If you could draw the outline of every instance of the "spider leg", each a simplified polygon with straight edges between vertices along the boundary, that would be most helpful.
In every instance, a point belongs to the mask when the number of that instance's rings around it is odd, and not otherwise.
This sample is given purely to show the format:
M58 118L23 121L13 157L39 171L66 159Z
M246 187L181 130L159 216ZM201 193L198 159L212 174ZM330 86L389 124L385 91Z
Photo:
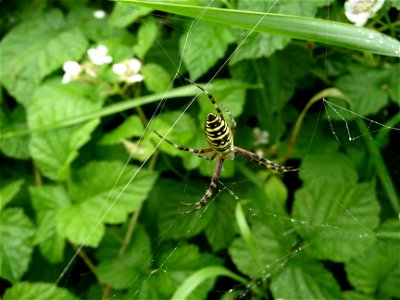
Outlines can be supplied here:
M208 160L212 160L216 157L217 153L215 153L210 157L201 154L204 153L209 153L215 150L213 148L199 149L192 148L178 145L170 141L163 136L161 134L154 130L154 133L164 140L172 146L180 150L189 152L194 153L199 157Z
M221 105L224 110L228 115L230 118L232 125L231 129L232 137L234 137L235 136L237 124L231 112L222 104Z
M280 165L257 154L246 150L235 146L235 152L243 157L248 160L254 162L258 164L279 172L291 172L299 170L298 168L293 168Z
M224 161L224 158L222 156L218 158L213 174L210 185L206 192L203 196L198 202L191 204L185 203L185 205L196 205L196 207L184 213L186 214L190 213L196 210L201 208L207 204L217 186L217 181L219 180L223 165Z
M208 97L212 103L217 112L219 116L223 119L222 111L221 110L215 100L211 93L210 93L205 89L200 86L194 82L186 78L185 79L186 81L194 85L204 92Z

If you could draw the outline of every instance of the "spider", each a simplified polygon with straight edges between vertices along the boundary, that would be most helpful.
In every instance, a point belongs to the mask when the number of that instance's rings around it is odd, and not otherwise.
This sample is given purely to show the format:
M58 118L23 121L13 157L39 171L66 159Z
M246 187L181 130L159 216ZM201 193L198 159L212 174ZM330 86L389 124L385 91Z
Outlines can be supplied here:
M170 141L156 131L154 131L160 138L179 150L195 153L199 157L211 161L218 157L209 188L198 202L188 204L197 206L186 213L188 213L201 208L207 204L217 186L217 181L219 180L223 166L225 160L234 160L235 153L250 161L254 162L267 168L280 172L286 172L297 171L297 169L280 165L257 154L235 146L233 141L236 131L237 124L232 114L225 106L221 105L230 118L232 125L231 129L225 120L221 110L215 100L211 93L197 84L187 79L186 80L197 87L207 95L216 110L217 114L209 113L205 122L205 135L210 148L201 149L197 149L178 145ZM212 153L212 156L205 156L204 153Z

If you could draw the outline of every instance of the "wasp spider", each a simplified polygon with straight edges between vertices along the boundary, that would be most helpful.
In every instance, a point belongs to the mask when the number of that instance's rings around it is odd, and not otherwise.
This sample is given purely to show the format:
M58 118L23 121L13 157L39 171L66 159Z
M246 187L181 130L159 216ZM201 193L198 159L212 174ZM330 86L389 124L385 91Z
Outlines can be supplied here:
M233 142L237 125L232 115L226 107L222 106L223 108L230 118L232 124L232 128L230 128L224 118L221 110L213 97L209 92L192 81L188 80L206 94L212 103L217 113L218 114L208 113L205 125L205 135L210 148L202 149L196 149L175 144L164 137L156 131L154 131L159 137L174 147L180 150L194 153L199 157L208 160L213 160L218 156L217 162L212 176L210 185L200 201L192 204L197 206L186 213L189 213L206 205L217 187L217 182L219 179L223 166L224 160L233 160L235 153L250 161L254 162L267 168L280 172L284 172L297 171L297 169L280 165L257 154L235 146ZM212 153L212 156L205 156L204 153Z

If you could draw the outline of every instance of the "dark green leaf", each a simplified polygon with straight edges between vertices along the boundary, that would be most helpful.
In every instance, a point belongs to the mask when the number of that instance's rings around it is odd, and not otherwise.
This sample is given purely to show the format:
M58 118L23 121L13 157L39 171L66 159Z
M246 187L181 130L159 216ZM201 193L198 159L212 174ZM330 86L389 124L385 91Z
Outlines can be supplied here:
M339 285L335 280L332 274L325 269L320 263L309 258L301 257L296 257L288 263L285 267L277 276L272 278L271 287L272 292L275 299L343 299L341 294Z
M135 227L135 233L132 237L130 245L124 254L120 257L114 258L115 259L110 258L101 262L96 269L96 273L102 283L111 284L114 289L119 289L128 288L135 284L136 281L140 278L138 274L147 272L149 270L151 263L151 251L149 238L142 227Z
M380 294L389 296L391 298L400 298L400 288L398 283L400 282L400 259L399 255L400 251L400 245L399 240L378 239L373 245L361 254L346 264L346 270L350 283L358 290L364 293L372 295ZM400 232L396 231L394 234L398 236Z
M388 103L389 97L387 89L392 86L391 77L392 70L384 69L379 69L361 68L349 75L341 77L334 85L339 89L352 101L350 109L354 112L364 116L378 113ZM336 119L341 118L331 111L329 111L330 115ZM354 118L355 114L345 114L346 118ZM345 112L339 110L339 113L344 115Z

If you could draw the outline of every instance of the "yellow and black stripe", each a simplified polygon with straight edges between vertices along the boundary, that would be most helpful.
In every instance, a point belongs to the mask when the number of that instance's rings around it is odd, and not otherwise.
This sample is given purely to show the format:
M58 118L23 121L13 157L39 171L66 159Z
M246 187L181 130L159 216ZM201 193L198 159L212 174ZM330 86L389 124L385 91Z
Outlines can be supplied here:
M217 152L221 154L225 154L232 151L233 147L233 139L232 135L231 130L223 118L212 113L209 113L206 120L205 125L205 132L207 140L211 147Z

